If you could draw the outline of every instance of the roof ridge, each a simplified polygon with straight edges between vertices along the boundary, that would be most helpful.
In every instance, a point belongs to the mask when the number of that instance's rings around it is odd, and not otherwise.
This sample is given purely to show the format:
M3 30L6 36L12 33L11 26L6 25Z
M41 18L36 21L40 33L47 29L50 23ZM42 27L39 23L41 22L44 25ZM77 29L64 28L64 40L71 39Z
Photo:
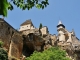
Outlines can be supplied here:
M33 25L32 21L30 20L32 19L29 19L27 20L21 24L21 26L29 24Z

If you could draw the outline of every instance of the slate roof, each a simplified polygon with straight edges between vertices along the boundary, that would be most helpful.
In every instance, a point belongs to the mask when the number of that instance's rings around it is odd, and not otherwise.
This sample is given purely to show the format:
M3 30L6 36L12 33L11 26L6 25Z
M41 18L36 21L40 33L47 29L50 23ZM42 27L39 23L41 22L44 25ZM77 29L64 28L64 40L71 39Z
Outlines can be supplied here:
M29 20L27 20L21 24L21 26L31 24L33 27L33 24L30 18Z
M59 21L58 25L62 24L62 23L59 19Z
M64 29L66 27L63 25L61 21L60 20L57 26L57 27L62 26L63 26Z

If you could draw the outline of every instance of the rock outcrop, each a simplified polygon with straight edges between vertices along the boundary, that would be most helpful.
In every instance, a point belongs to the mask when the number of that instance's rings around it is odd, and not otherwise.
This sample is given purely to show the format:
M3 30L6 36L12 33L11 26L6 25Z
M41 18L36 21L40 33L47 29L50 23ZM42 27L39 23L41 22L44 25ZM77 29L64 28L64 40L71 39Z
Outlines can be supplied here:
M35 50L38 51L43 51L44 42L43 38L40 37L42 36L36 35L33 33L31 33L27 35L23 35L23 39L24 37L23 42L23 55L27 56L26 57L31 55Z
M21 54L22 56L23 43L23 39L19 32L16 30L4 20L5 19L0 18L0 41L2 41L4 43L3 46L5 50L7 50L9 57L13 56L17 58L20 58Z

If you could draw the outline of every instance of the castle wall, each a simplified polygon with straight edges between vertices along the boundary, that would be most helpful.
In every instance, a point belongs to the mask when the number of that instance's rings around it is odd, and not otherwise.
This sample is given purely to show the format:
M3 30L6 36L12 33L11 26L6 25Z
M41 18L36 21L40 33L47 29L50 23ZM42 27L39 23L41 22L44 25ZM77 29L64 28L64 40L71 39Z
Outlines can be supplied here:
M61 31L59 31L59 41L65 41L65 36L63 32Z
M21 31L26 30L31 28L31 24L29 24L27 25L21 26L19 31Z
M54 43L57 39L56 35L51 35L51 39L52 45L53 46L56 44Z
M59 41L65 41L65 37L62 33L59 37Z
M35 29L32 25L31 28L31 29Z
M21 26L19 31L21 31L31 29L36 29L32 26L30 25L32 24L28 24L28 25Z
M72 42L71 33L68 33L69 39L68 38L67 42Z
M43 27L41 30L42 35L46 35L48 30L47 31L47 27Z

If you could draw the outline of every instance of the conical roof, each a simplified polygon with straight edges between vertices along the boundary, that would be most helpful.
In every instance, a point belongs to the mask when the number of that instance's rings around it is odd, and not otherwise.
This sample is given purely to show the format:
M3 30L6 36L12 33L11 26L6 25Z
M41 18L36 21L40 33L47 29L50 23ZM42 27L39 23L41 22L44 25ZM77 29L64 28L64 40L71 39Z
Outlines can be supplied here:
M62 24L61 20L60 19L58 25Z
M66 27L62 24L61 20L59 20L59 22L57 26L58 27L62 26L64 28Z

